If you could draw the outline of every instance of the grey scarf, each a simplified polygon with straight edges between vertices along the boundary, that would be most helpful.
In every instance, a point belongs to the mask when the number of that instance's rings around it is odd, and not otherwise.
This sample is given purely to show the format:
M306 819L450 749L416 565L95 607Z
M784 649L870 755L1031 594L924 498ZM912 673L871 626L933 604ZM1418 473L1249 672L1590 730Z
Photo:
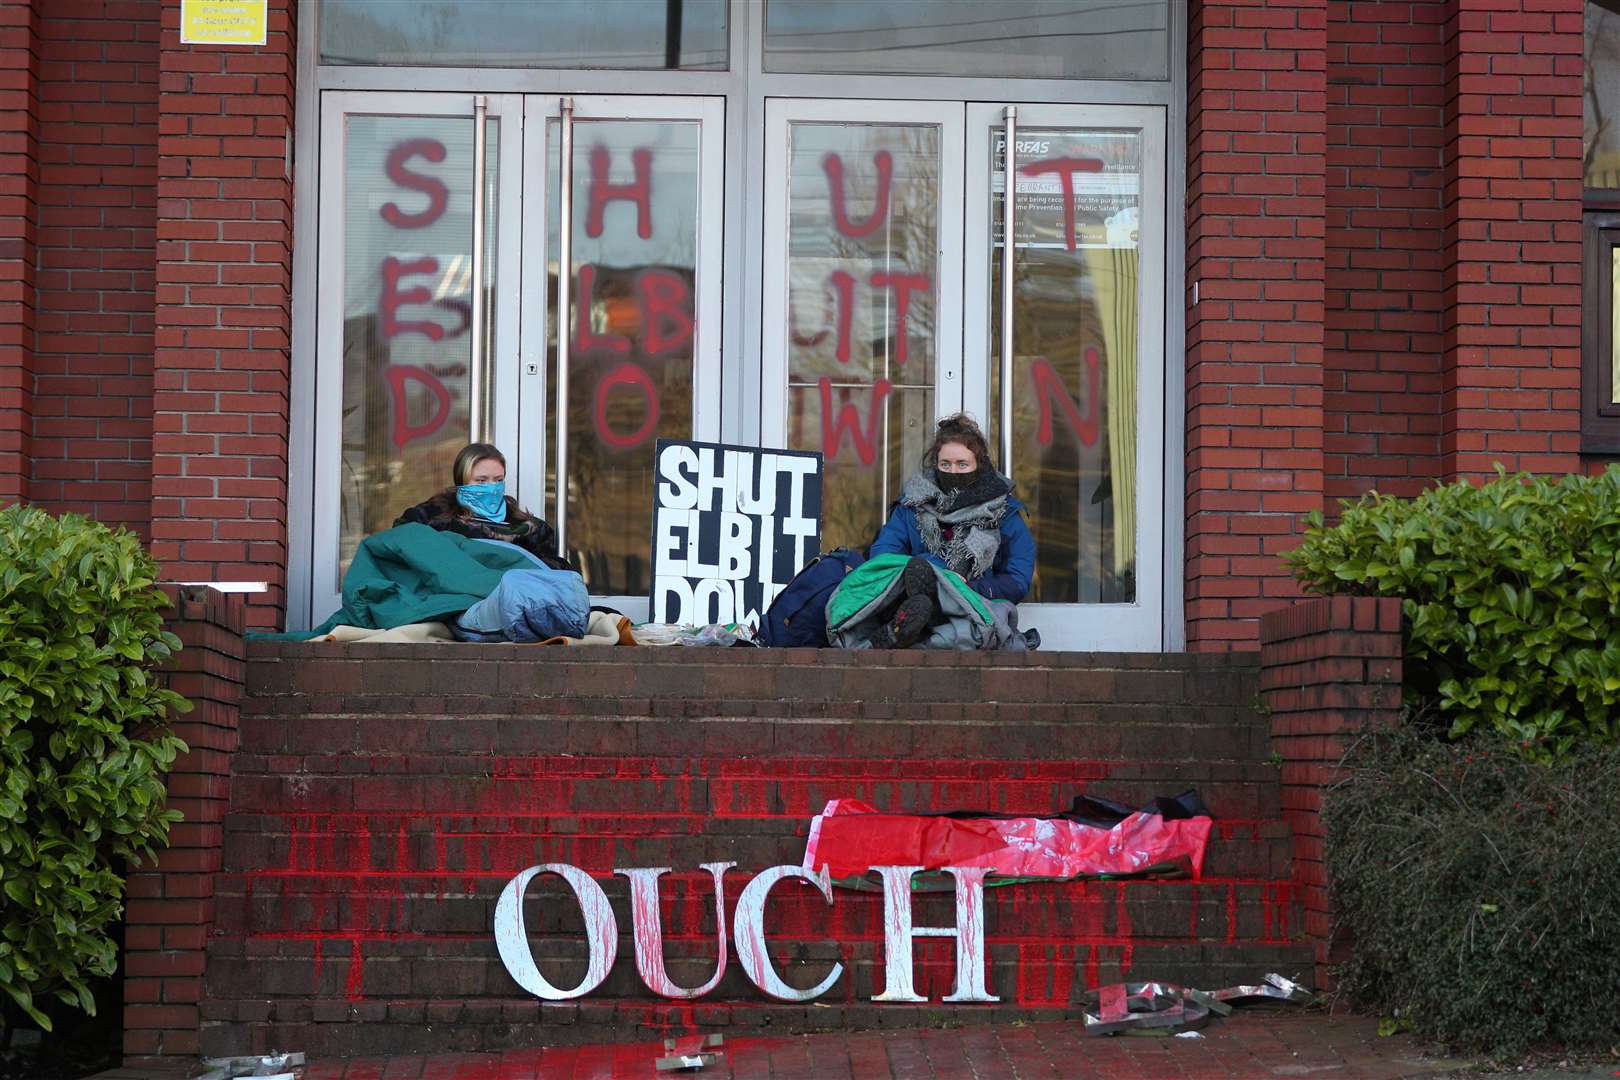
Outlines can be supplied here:
M920 533L928 552L944 560L949 568L969 581L991 570L1000 546L999 526L1007 510L1010 485L1001 475L986 467L982 476L971 486L952 493L943 492L934 481L932 467L926 465L905 482L899 501L914 511ZM943 532L948 526L953 532L948 542Z

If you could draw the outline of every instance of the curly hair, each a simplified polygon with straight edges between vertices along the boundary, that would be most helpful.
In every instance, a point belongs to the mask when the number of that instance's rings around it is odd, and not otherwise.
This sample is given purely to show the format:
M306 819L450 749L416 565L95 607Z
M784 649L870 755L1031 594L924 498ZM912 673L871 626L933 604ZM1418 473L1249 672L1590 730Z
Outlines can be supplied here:
M959 443L973 453L979 466L994 468L988 443L980 427L972 417L965 413L957 413L938 420L933 441L923 457L923 463L930 467L937 465L938 455L943 446L951 442Z

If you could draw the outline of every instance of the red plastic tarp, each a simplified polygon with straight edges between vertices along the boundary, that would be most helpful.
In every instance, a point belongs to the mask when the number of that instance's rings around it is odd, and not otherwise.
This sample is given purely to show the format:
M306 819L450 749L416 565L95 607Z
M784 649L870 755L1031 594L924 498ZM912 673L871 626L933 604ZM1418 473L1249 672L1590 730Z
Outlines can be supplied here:
M915 866L935 870L950 866L987 867L1000 876L1055 879L1138 874L1173 862L1188 866L1194 878L1200 876L1213 820L1207 816L1168 820L1156 812L1134 812L1109 829L1060 818L973 818L883 813L856 799L833 799L812 821L803 865L814 872L827 865L834 881L862 876L874 865Z

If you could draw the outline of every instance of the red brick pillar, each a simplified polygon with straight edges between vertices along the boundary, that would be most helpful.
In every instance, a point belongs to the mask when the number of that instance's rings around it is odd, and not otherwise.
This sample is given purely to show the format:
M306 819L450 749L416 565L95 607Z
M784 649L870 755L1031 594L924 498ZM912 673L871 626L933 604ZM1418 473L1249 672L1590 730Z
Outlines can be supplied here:
M1298 593L1277 555L1297 543L1304 514L1322 505L1326 0L1194 0L1190 21L1187 225L1187 322L1186 599L1188 647L1194 651L1254 647L1260 614Z
M152 550L171 580L268 581L271 590L252 599L247 618L252 627L279 626L285 596L293 185L291 155L295 76L294 0L270 0L268 43L261 47L182 45L179 40L179 1L164 0L160 81Z
M1448 479L1491 476L1498 461L1511 470L1564 473L1579 470L1583 35L1583 0L1454 0L1446 27L1448 98L1446 109L1445 225L1446 343L1442 438L1443 471Z
M1402 603L1396 598L1327 597L1311 600L1269 613L1261 619L1261 693L1271 721L1272 746L1281 757L1282 806L1293 835L1293 876L1299 887L1305 930L1315 947L1318 986L1330 985L1328 965L1337 961L1323 854L1322 800L1324 791L1343 775L1339 763L1357 733L1397 722L1402 704Z
M126 915L124 1045L127 1065L158 1058L196 1056L207 939L214 920L214 874L219 870L232 755L237 744L237 724L244 677L243 606L240 597L201 587L166 587L176 604L169 627L184 644L168 674L168 685L190 701L194 708L176 720L174 730L190 747L169 773L168 807L181 811L185 819L172 828L170 845L154 865L131 874Z
M39 25L39 196L35 330L31 502L54 513L77 512L111 527L126 526L148 543L151 508L151 380L154 289L160 0L34 0Z
M1433 483L1440 470L1440 408L1444 309L1442 207L1445 140L1445 5L1434 0L1383 0L1377 3L1342 3L1330 7L1328 73L1326 334L1324 364L1324 498L1331 515L1342 498L1357 498L1369 489L1410 498Z
M32 459L33 371L38 160L38 83L39 67L37 17L30 2L0 4L0 505L28 499Z

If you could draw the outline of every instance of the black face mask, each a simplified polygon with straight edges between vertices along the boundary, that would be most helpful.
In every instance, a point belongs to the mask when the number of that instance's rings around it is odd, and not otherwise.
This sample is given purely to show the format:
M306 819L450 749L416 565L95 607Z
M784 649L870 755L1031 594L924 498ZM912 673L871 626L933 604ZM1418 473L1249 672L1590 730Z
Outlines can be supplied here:
M935 468L935 483L943 493L949 494L971 486L979 477L980 473L977 469L971 472L945 472Z

